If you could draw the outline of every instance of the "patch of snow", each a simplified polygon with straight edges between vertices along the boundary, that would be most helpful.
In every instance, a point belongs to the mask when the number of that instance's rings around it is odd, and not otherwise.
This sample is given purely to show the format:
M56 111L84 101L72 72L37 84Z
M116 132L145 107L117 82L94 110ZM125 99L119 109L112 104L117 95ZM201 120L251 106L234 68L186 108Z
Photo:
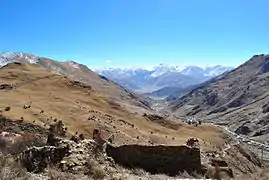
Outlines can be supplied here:
M151 74L152 77L157 77L162 75L168 72L176 72L178 68L176 65L176 67L174 66L170 66L163 64L159 64L159 65L154 67Z

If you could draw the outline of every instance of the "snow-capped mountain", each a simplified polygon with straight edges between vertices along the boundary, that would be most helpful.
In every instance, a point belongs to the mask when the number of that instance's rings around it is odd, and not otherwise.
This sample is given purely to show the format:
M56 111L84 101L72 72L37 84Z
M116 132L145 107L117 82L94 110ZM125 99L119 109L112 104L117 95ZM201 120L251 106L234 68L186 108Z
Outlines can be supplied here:
M9 52L7 53L0 53L0 66L3 66L9 63L14 62L23 62L34 63L38 63L38 57L31 54L29 54L18 52Z
M211 67L206 67L204 71L206 73L203 73L207 76L212 77L217 76L223 73L224 72L229 71L233 69L233 67L227 66L222 66L219 65Z
M177 66L170 66L163 64L159 64L158 66L154 66L152 71L151 72L151 76L153 77L157 77L170 72L178 72L179 70Z
M81 64L77 63L73 61L58 62L51 59L46 58L37 56L31 54L19 52L9 52L7 53L0 53L0 67L7 65L8 63L17 62L25 63L38 64L53 71L57 74L74 76L74 79L81 80L77 78L76 78L74 74L82 73L84 71L90 71L87 67Z
M212 78L234 68L217 65L219 66L209 67L203 68L195 66L188 66L182 70L177 66L169 66L164 64L160 64L150 69L142 68L115 68L99 69L95 70L95 72L113 81L119 85L134 92L145 93L149 94L150 93L159 90L157 94L162 94L161 89L165 87L165 94L169 95L168 90L173 89L173 90L177 87L184 89L204 82ZM85 66L72 61L59 62L46 58L40 57L30 54L18 52L13 52L11 53L4 53L0 54L0 67L12 62L19 62L39 64L46 68L52 69L55 73L63 75L67 75L71 76L75 79L81 81L87 81L87 74L90 70Z
M118 68L100 69L96 70L96 72L112 80L122 86L128 89L138 92L142 93L146 93L153 92L160 89L168 87L176 87L185 88L202 83L229 70L233 69L233 67L220 66L220 65L216 66L203 68L196 66L190 66L186 67L182 70L177 66L170 66L163 64L154 67L150 70L141 68L133 69L135 68Z

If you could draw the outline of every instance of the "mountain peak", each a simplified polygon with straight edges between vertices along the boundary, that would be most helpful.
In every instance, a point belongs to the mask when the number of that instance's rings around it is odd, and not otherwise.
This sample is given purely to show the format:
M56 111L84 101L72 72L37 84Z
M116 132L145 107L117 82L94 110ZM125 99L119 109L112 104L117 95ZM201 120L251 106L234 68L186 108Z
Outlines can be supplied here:
M6 53L1 53L0 56L0 66L3 66L9 63L14 62L26 62L34 64L39 62L38 59L38 57L34 55L26 53L18 52L4 52Z
M96 72L110 79L124 87L131 90L144 93L150 92L166 87L174 86L175 87L185 87L189 85L198 84L206 81L209 79L221 74L226 71L226 68L220 69L215 73L215 69L222 66L213 67L206 70L200 67L192 65L193 66L189 66L182 70L177 66L172 66L162 63L156 66L151 69L141 68L136 70L123 68L112 68L106 69L96 70Z

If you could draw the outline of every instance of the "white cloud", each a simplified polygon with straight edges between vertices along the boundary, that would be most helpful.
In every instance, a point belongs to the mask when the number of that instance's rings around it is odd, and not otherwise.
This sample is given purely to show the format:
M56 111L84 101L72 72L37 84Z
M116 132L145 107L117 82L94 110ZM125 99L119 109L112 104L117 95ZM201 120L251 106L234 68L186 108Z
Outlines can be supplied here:
M112 63L112 60L107 60L104 62L108 63Z

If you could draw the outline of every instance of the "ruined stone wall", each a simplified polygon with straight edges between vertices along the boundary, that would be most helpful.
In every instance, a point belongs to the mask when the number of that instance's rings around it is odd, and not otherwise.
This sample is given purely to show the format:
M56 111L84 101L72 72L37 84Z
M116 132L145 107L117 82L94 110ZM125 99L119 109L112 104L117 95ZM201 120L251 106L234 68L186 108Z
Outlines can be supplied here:
M108 156L112 157L116 163L120 164L126 167L135 168L141 168L151 173L164 173L170 175L177 175L181 171L186 171L190 173L195 171L199 173L201 171L201 167L200 150L196 148L190 148L186 146L165 146L161 145L155 146L128 145L118 146L120 147L115 147L109 144L108 144L106 148L106 152Z

